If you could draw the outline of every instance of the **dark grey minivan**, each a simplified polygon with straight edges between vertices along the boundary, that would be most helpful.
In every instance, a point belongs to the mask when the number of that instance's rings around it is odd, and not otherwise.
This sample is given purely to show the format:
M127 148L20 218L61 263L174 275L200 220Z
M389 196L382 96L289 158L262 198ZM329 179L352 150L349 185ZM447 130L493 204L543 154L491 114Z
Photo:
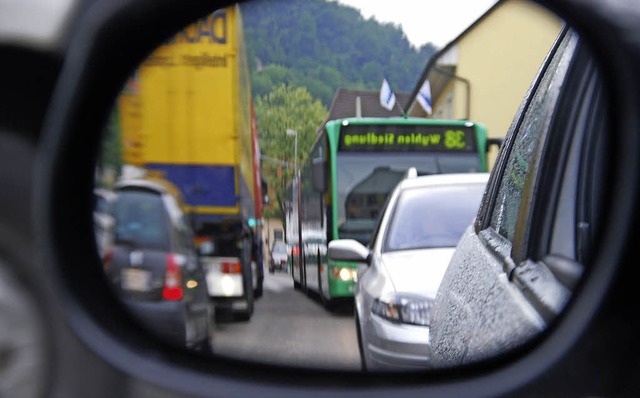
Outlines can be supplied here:
M196 251L193 234L184 211L180 193L170 182L160 179L129 179L118 182L115 186L117 197L113 209L115 224L112 249L104 254L104 265L106 274L127 308L147 327L160 337L172 343L208 352L212 349L214 310L208 299L205 276Z

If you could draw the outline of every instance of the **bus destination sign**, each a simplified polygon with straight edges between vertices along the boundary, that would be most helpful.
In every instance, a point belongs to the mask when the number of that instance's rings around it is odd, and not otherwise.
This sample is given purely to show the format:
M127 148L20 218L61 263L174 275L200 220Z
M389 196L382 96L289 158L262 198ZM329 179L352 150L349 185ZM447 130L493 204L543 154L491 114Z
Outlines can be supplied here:
M477 152L477 146L473 127L455 125L443 126L413 125L364 125L350 124L341 128L338 150L344 152Z

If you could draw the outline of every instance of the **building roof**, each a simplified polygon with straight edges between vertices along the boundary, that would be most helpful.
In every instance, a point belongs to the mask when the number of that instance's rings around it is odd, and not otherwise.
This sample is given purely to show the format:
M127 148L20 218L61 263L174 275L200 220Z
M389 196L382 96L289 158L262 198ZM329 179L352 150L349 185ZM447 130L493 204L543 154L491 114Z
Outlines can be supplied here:
M327 120L332 120L353 117L384 117L403 116L403 112L400 106L408 103L409 93L395 93L396 101L394 108L390 111L380 105L379 91L353 90L351 89L339 88L336 92L330 108ZM357 113L357 108L358 98L360 98L360 114Z
M482 15L476 20L466 29L439 51L435 53L431 56L416 85L413 91L407 98L406 102L401 102L405 108L406 113L412 108L415 102L415 99L423 83L426 79L431 69L435 67L435 64L439 57L444 54L457 44L457 43L483 21L492 13L506 2L506 0L499 0ZM433 86L432 88L432 95L433 93Z

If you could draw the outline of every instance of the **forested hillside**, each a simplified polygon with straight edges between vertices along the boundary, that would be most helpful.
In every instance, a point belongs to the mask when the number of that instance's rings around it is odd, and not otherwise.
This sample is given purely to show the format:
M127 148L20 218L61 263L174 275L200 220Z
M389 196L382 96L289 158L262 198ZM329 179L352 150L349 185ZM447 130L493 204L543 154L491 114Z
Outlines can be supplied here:
M364 19L357 10L337 3L324 0L264 0L257 2L243 3L242 8L246 42L252 76L253 97L264 96L283 83L293 87L305 86L313 97L320 99L325 106L329 106L338 87L378 90L384 76L388 79L395 91L408 91L412 90L429 57L436 51L434 46L427 44L418 49L412 47L399 27L392 24L382 24L373 19Z
M356 9L326 0L261 0L257 2L248 2L241 5L256 117L260 132L260 144L263 156L263 172L268 182L272 205L265 207L265 217L281 216L286 184L291 180L293 173L292 165L303 163L316 136L317 130L326 117L337 88L379 90L384 76L388 79L393 89L398 92L407 92L413 89L430 56L437 50L429 44L417 49L411 46L400 27L392 24L382 24L372 19L364 19ZM294 147L295 139L285 134L286 129L297 131L298 151Z

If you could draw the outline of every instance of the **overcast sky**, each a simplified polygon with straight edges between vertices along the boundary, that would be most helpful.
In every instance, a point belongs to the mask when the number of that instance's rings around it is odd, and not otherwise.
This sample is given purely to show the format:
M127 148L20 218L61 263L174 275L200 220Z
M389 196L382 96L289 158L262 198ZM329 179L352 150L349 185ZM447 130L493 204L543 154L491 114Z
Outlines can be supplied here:
M494 4L497 0L336 0L340 3L351 6L360 10L365 19L372 16L380 22L390 22L401 25L410 42L417 47L425 43L430 42L440 48L456 37Z

